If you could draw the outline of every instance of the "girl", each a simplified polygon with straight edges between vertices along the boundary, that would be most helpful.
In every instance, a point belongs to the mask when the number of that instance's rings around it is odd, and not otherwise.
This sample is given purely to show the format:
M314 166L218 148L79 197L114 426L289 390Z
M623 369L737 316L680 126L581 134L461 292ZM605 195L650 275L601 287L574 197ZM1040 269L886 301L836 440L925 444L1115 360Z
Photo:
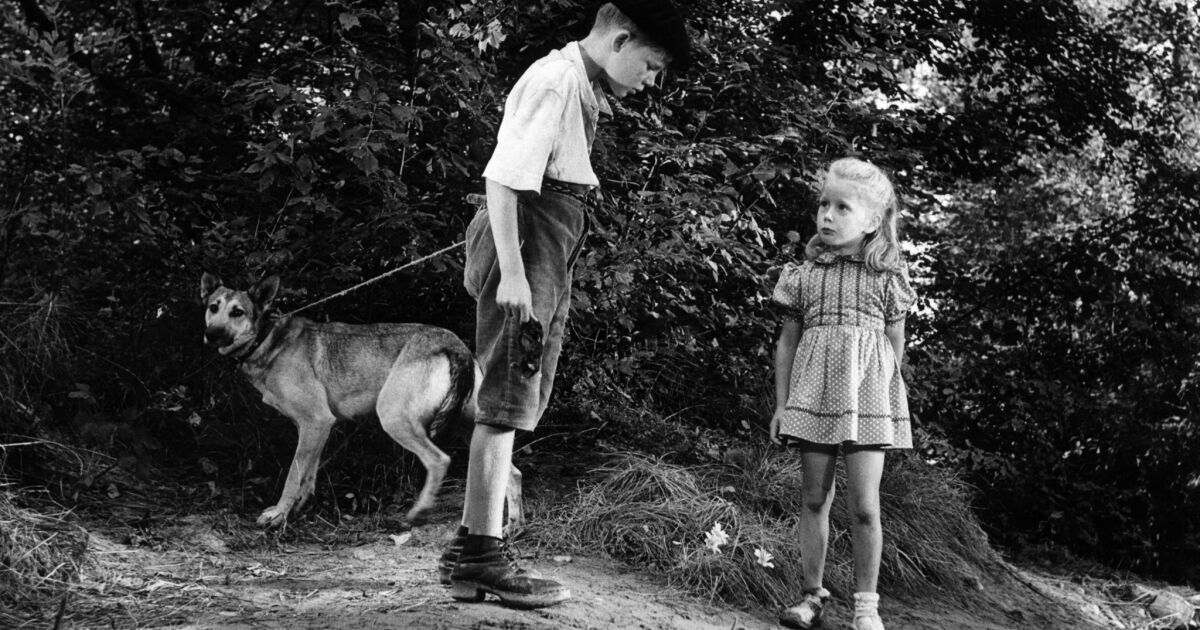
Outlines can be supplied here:
M785 265L772 296L787 313L775 352L776 405L769 429L773 443L795 442L801 453L803 470L800 536L804 587L800 601L782 611L779 622L794 629L818 626L822 609L831 594L822 586L836 458L840 447L846 460L848 505L851 513L856 584L854 630L884 630L877 609L876 588L882 548L878 495L885 448L912 448L906 389L899 368L904 350L904 320L915 296L901 262L897 232L898 203L891 182L877 166L858 159L846 158L833 162L825 172L816 217L817 233L807 245L805 262Z

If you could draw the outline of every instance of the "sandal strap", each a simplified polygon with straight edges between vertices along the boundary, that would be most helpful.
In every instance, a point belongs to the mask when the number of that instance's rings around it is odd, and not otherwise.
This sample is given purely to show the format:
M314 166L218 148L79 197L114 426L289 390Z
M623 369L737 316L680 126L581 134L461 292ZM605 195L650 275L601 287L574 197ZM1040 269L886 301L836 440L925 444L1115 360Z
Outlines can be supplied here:
M802 590L802 596L814 596L819 599L822 604L826 603L831 597L831 592L822 587L818 587L814 588L809 588Z
M815 589L805 589L799 601L783 609L780 613L779 620L784 627L804 629L818 627L823 609L829 597L829 592L822 588Z

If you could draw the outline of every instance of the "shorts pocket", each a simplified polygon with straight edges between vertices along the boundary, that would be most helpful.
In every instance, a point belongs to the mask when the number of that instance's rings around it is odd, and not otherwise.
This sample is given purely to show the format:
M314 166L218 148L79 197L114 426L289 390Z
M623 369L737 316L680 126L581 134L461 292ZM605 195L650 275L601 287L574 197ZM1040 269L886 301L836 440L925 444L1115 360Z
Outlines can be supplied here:
M464 268L464 287L473 298L478 298L495 259L495 250L487 210L484 206L478 210L468 227L466 233L466 258Z

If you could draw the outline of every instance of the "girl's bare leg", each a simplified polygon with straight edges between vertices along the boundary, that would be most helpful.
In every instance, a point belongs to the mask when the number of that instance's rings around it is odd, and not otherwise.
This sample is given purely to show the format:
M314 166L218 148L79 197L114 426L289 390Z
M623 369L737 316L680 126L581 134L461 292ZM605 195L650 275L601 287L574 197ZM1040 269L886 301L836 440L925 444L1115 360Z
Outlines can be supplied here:
M857 591L861 593L876 593L882 550L882 533L880 521L879 490L884 461L884 451L879 449L851 449L846 452L847 478L847 501L852 520L852 528L855 572Z
M804 450L801 455L803 469L802 490L802 507L800 517L800 548L802 556L803 586L806 590L821 588L828 544L830 507L835 494L834 487L836 451L830 452Z

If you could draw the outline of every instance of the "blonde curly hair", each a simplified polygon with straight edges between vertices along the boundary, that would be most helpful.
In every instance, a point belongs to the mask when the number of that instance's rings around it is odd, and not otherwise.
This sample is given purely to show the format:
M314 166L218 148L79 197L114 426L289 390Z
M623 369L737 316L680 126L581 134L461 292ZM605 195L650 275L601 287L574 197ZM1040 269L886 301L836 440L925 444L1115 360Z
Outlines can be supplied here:
M900 271L901 265L898 222L899 202L893 186L886 173L876 165L861 159L848 157L835 160L820 174L821 189L830 178L838 178L855 186L861 198L869 208L880 213L880 228L865 237L862 250L864 262L875 271ZM815 258L825 250L818 236L814 235L807 244L805 250L806 258Z

